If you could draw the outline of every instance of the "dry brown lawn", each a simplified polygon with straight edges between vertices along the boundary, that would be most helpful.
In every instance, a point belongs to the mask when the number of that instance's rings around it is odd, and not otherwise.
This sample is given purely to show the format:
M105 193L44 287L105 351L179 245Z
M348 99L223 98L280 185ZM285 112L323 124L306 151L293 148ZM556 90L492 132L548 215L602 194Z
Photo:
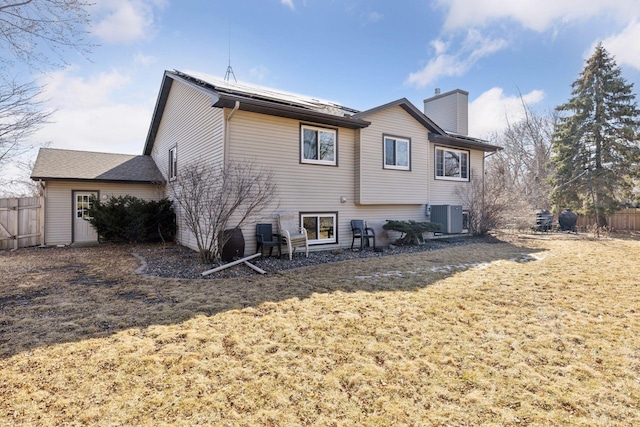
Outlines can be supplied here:
M80 249L32 249L0 254L0 425L159 425L370 426L504 425L640 426L640 241L637 237L595 240L577 236L512 238L510 242L485 243L416 254L357 260L305 268L262 277L191 281L163 280L138 276L133 271L140 265L130 251L144 248L106 246Z

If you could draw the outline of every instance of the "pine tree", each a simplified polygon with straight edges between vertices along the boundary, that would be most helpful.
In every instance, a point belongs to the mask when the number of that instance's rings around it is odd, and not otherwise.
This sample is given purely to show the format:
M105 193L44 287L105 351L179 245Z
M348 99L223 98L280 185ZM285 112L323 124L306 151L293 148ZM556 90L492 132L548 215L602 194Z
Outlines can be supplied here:
M572 85L572 96L567 103L557 107L560 117L555 127L552 144L552 163L554 168L551 199L556 211L569 207L584 214L597 216L599 225L606 225L605 215L616 209L620 203L632 198L633 180L639 176L640 156L639 130L640 126L640 114L632 91L633 85L626 82L614 60L602 45L598 44L593 55L588 59L579 77Z

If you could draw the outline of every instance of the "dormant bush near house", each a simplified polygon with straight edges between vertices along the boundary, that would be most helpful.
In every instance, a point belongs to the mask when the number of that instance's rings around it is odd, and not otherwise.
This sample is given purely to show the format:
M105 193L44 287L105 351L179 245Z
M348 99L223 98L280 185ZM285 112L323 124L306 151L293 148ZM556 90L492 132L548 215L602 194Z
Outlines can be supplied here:
M184 223L195 239L200 258L203 263L214 261L220 263L222 258L222 249L232 236L227 230L241 227L269 208L275 206L276 186L269 171L261 169L250 163L230 163L221 168L200 161L182 168L170 185L170 194L175 200Z

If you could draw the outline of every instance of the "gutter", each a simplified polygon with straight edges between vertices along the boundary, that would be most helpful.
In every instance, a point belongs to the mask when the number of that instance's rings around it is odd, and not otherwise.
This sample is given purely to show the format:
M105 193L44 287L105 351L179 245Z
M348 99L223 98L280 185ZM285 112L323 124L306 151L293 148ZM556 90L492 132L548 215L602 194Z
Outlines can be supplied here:
M227 108L231 108L239 100L242 104L241 110L274 116L288 118L339 127L343 127L351 129L359 129L369 126L370 122L350 116L339 116L298 107L260 99L219 92L211 95L212 103L212 107Z

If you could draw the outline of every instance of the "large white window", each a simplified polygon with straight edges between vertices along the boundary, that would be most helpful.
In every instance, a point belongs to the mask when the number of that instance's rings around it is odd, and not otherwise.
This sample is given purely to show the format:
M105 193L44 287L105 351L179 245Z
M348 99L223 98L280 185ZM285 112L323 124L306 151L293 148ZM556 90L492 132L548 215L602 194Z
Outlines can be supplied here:
M465 151L448 148L436 147L436 179L467 181L469 180L469 152Z
M301 213L301 222L303 226L307 231L308 243L311 244L337 243L337 213Z
M337 131L333 129L329 129L303 125L301 127L301 162L335 166L337 163Z
M173 146L169 151L168 162L168 176L169 180L174 180L177 176L177 147Z
M386 136L384 138L384 169L391 169L410 170L410 141L409 139Z

